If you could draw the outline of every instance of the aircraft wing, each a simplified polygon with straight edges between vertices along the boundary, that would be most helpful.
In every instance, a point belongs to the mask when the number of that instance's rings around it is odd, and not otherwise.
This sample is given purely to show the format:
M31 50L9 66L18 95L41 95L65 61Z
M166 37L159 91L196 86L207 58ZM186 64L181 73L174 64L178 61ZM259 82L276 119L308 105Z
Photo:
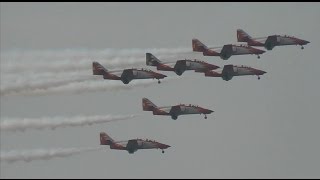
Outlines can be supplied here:
M269 43L272 45L276 45L280 40L280 37L275 35L271 36L268 36L268 37L265 42L266 44Z
M177 106L172 106L170 112L169 113L174 115L178 115L181 114L181 109L179 105L175 105Z
M178 60L175 65L174 68L177 69L183 69L183 72L186 68L187 61L185 60ZM189 60L188 63L190 64Z
M272 50L275 46L279 44L280 40L280 37L276 35L272 35L274 36L268 36L268 37L265 42L265 46L267 50Z
M233 65L225 65L222 71L222 74L233 74L234 72L234 70Z
M137 150L138 148L138 144L137 140L133 139L134 140L129 140L126 147L127 150L132 153L133 152Z

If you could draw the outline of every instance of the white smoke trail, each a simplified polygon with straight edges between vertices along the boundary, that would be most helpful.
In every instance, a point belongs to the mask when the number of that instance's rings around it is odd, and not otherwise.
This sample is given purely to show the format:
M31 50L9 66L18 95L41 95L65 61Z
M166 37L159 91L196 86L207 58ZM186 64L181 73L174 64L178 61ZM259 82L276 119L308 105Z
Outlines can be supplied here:
M17 151L1 152L0 159L2 161L9 162L7 163L12 163L18 161L22 161L29 162L35 160L47 160L58 157L62 158L65 157L86 152L102 150L105 147L84 147L82 148L68 148L48 149L39 149L33 150Z
M57 87L70 84L70 83L79 82L83 82L85 81L97 79L98 77L93 76L89 76L85 77L77 76L79 77L69 77L59 78L55 78L49 79L51 78L47 78L41 79L43 78L28 79L21 77L23 78L18 78L13 81L4 81L1 85L0 90L0 94L1 96L5 96L9 94L17 94L30 91L41 89L41 90L45 90L50 88Z
M83 71L89 69L91 69L93 60L99 62L108 69L119 68L128 68L128 67L145 65L145 58L129 57L125 58L117 57L111 59L91 58L76 60L72 59L68 59L59 61L53 61L49 62L44 60L36 63L23 62L21 63L13 62L9 62L3 63L2 67L2 71L6 73L12 73L12 74L24 72L35 72L39 73L46 72L55 72L57 73L71 71Z
M111 49L113 48L97 50L91 49L81 49L47 50L20 50L2 51L2 57L11 59L15 61L40 61L44 59L55 59L74 58L78 59L90 57L104 57L104 58L123 57L140 56L144 57L147 52L158 54L168 54L187 53L192 51L192 48L181 47L177 48L152 48L140 49L136 48L126 49Z
M117 68L131 68L139 66L146 65L145 60L145 52L153 52L160 60L167 60L161 58L176 57L191 50L188 48L163 48L157 49L153 49L130 49L118 50L114 49L98 50L67 50L45 51L9 51L1 52L1 74L0 78L1 82L0 91L0 95L3 96L15 94L23 94L35 91L40 92L53 88L55 93L62 90L61 86L70 87L77 83L97 79L99 78L92 76L92 62L97 61L110 70Z
M51 128L53 131L55 128L66 127L71 126L69 127L82 126L96 124L111 122L113 121L126 120L127 120L135 117L139 115L121 115L115 116L109 115L106 115L102 116L86 116L64 117L45 117L36 119L28 118L12 119L14 118L3 118L4 120L0 122L0 130L3 131L24 131L28 129L38 129L38 130L42 129Z
M147 87L153 85L158 85L157 81L149 79L141 80L133 80L128 84L124 84L120 81L109 80L105 80L100 77L102 79L93 81L94 80L80 80L77 82L69 82L65 85L59 86L54 86L49 83L48 86L36 87L37 86L27 88L13 89L6 88L6 91L1 91L1 96L16 95L43 95L61 93L77 93L92 92L107 91L130 90L136 87ZM161 83L166 83L177 79L181 79L181 77L170 77L162 80L161 79ZM63 81L58 83L64 83Z
M158 58L164 58L180 56L184 53L191 53L190 48L163 48L157 49L153 49L128 49L122 50L108 49L100 51L91 50L51 51L14 51L1 53L1 71L7 73L15 73L27 71L30 72L46 72L50 71L54 72L75 71L81 71L86 69L91 68L92 61L98 61L102 63L107 68L126 68L132 66L138 66L145 65L145 52L151 52L156 54Z

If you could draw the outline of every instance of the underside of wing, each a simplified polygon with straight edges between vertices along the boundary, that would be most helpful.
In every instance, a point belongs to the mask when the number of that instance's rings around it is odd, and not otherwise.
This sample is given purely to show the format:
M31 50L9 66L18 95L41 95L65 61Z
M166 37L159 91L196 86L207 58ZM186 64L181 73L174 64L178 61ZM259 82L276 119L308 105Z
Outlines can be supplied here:
M267 40L265 42L265 48L268 50L272 50L280 41L280 37L275 35L271 36L268 36Z
M138 148L138 144L137 140L133 139L134 140L129 140L127 144L126 149L127 149L129 153L134 153Z
M172 106L172 107L169 113L172 115L179 115L181 113L181 109L179 105L175 106Z
M234 70L233 65L225 65L222 71L222 74L233 74L234 72Z

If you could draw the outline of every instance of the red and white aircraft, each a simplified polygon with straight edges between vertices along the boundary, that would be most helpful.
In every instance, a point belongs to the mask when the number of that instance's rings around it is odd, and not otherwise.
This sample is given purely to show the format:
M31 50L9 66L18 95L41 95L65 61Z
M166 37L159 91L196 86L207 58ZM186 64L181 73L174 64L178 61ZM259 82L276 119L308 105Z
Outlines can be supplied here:
M109 136L104 132L100 132L100 145L109 145L110 147L110 149L122 150L126 150L131 154L132 154L139 149L161 149L162 151L162 153L164 153L164 149L171 147L171 146L161 143L151 140L134 139L122 141L115 141Z
M203 55L206 56L220 56L220 58L224 60L228 60L232 55L239 55L254 54L258 56L259 59L260 57L259 55L264 53L265 51L258 49L245 45L239 45L229 44L225 45L222 47L216 47L210 48L205 45L197 39L192 39L192 43L193 51L196 52L203 52Z
M204 62L205 61L193 60L186 60L188 59L182 60L178 60L173 66L173 63L164 63L160 61L160 60L150 53L146 53L146 65L151 66L156 66L157 68L157 70L168 71L174 71L178 76L182 75L184 71L189 70L193 70L196 72L204 72L209 70L213 70L219 68L219 66L218 66Z
M259 75L262 75L266 73L265 71L259 70L251 67L245 66L227 65L226 64L222 70L220 69L213 71L209 71L205 72L205 76L214 77L222 77L223 80L228 81L232 79L234 75L235 76L254 75L258 75L258 79L260 79L260 77Z
M272 35L267 37L253 38L244 31L241 29L237 29L237 38L238 42L248 42L246 43L250 46L261 46L268 50L272 50L275 46L294 45L300 45L302 50L303 49L305 48L302 46L311 42L304 40L291 36L283 35Z
M97 62L93 62L92 66L93 70L93 75L103 75L104 80L105 79L116 80L121 80L124 84L128 84L131 80L136 79L158 79L158 83L160 83L160 80L168 76L149 70L145 69L133 69L135 68L129 69L119 70L113 71L109 71L100 64Z
M205 119L207 119L207 118L206 114L210 114L214 111L197 106L189 104L190 105L181 104L173 106L159 107L158 107L148 99L147 98L143 98L142 101L143 111L153 111L153 115L170 115L172 119L176 120L177 119L179 115L194 114L203 114L205 115Z

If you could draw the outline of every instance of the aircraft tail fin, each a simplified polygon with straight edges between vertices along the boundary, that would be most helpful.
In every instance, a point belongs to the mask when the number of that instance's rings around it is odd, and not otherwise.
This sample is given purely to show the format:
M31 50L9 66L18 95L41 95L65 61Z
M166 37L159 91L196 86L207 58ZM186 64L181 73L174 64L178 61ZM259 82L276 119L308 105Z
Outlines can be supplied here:
M157 108L157 106L148 99L147 98L143 98L142 101L143 111L153 111L154 108Z
M158 66L156 65L161 64L161 61L152 54L150 53L146 53L146 65L151 66Z
M99 63L95 61L92 63L93 76L94 75L105 75L103 74L107 73L108 70L105 68Z
M237 29L237 38L238 42L247 42L251 39L253 38L243 30L241 29Z
M100 132L100 145L111 145L114 141L111 137L107 135L108 134L104 132Z
M193 38L192 41L192 45L193 51L200 52L204 52L209 48L197 39Z

